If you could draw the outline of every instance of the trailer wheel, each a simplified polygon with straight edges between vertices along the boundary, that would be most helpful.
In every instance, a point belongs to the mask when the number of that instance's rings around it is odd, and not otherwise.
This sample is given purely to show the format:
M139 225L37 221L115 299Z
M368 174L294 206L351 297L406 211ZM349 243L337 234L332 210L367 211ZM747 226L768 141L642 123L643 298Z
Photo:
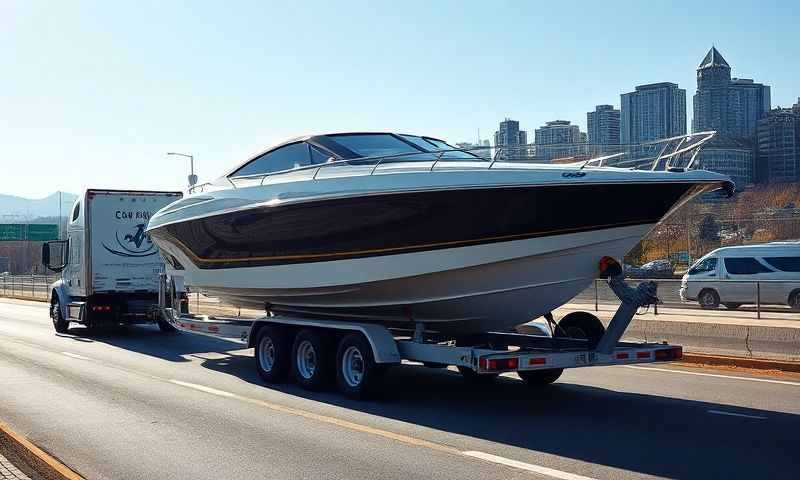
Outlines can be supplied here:
M743 304L739 303L728 302L724 303L724 305L726 308L732 310L737 309Z
M557 337L564 337L582 339L586 339L588 342L589 349L594 349L597 345L605 333L605 328L600 320L594 315L588 312L571 312L559 321L554 336Z
M323 331L308 329L303 329L296 335L292 349L292 365L293 375L298 384L307 390L320 390L329 386L333 379L334 359L330 336Z
M499 375L499 373L479 374L473 370L467 367L461 366L457 366L458 371L462 376L470 381L481 384L488 384L493 382Z
M172 325L168 322L160 318L156 321L156 322L160 331L163 333L170 333L177 332L177 329Z
M517 372L520 377L527 385L535 387L542 386L554 383L563 373L563 369L547 369L545 370L539 370L519 371Z
M69 321L63 318L63 316L61 312L60 303L57 297L54 297L51 306L50 314L53 324L54 328L57 333L68 333L69 325Z
M337 349L336 362L336 377L339 390L346 396L355 399L367 399L373 392L375 386L379 381L385 369L383 365L375 363L372 348L364 336L359 333L351 333L342 338Z
M800 290L796 290L790 295L788 304L793 310L800 311Z
M268 383L278 383L285 380L290 369L291 361L291 352L286 332L277 327L269 326L264 326L258 332L255 347L255 354L256 366L259 376Z

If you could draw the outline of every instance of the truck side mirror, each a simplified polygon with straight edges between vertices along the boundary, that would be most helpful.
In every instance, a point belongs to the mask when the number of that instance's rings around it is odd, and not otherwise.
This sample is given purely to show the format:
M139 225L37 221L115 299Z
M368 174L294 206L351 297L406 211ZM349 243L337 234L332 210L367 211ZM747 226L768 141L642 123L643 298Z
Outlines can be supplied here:
M54 272L61 272L66 266L68 262L68 240L59 240L55 241L45 242L42 246L42 264L48 269Z

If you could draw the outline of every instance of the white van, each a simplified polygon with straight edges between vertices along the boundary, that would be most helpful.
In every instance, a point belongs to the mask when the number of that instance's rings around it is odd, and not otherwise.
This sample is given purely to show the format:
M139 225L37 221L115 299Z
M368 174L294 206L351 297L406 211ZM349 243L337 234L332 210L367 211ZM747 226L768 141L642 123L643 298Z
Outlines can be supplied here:
M716 308L721 304L732 310L744 304L755 304L759 296L761 305L788 305L796 310L800 310L800 241L793 241L718 248L697 261L682 278L680 296L683 301L696 301L704 308Z

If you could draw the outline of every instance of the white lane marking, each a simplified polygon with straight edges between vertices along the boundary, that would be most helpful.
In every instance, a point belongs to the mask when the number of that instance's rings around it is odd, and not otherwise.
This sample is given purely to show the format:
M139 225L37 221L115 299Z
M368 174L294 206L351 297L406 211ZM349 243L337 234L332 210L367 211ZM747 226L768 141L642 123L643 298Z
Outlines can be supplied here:
M236 395L232 393L225 391L216 389L202 385L171 379L170 378L169 382L182 386L190 388L212 394L225 397L235 397Z
M681 370L676 370L661 368L647 367L628 365L625 366L625 368L663 372L690 375L711 377L729 379L776 384L795 386L800 386L800 382L765 379L759 378L745 377L697 372L692 372Z
M767 419L767 417L763 416L743 414L739 413L722 411L718 410L707 410L708 413L720 415L724 415L729 416L738 417L763 420Z
M64 355L73 358L83 360L91 361L93 359L81 355L69 352L60 352Z
M591 478L541 466L518 461L495 455L478 451L462 451L463 455L523 470L563 480L595 480Z

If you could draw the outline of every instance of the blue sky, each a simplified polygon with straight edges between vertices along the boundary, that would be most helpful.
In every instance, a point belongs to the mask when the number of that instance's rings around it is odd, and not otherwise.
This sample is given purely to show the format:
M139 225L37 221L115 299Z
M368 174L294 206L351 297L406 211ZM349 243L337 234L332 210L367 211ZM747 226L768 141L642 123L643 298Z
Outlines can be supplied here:
M771 84L773 105L791 105L800 95L800 2L707 1L679 2L533 2L404 1L400 2L179 2L65 1L3 0L0 11L0 192L38 198L60 189L75 192L87 187L167 189L184 188L189 161L164 155L166 151L192 152L201 181L213 179L251 154L285 138L306 133L355 130L387 130L436 135L455 142L490 136L505 116L518 119L529 132L550 119L568 119L585 127L586 112L601 103L619 104L619 94L645 82L672 81L686 89L690 112L695 85L695 68L713 43L733 67L733 75Z

